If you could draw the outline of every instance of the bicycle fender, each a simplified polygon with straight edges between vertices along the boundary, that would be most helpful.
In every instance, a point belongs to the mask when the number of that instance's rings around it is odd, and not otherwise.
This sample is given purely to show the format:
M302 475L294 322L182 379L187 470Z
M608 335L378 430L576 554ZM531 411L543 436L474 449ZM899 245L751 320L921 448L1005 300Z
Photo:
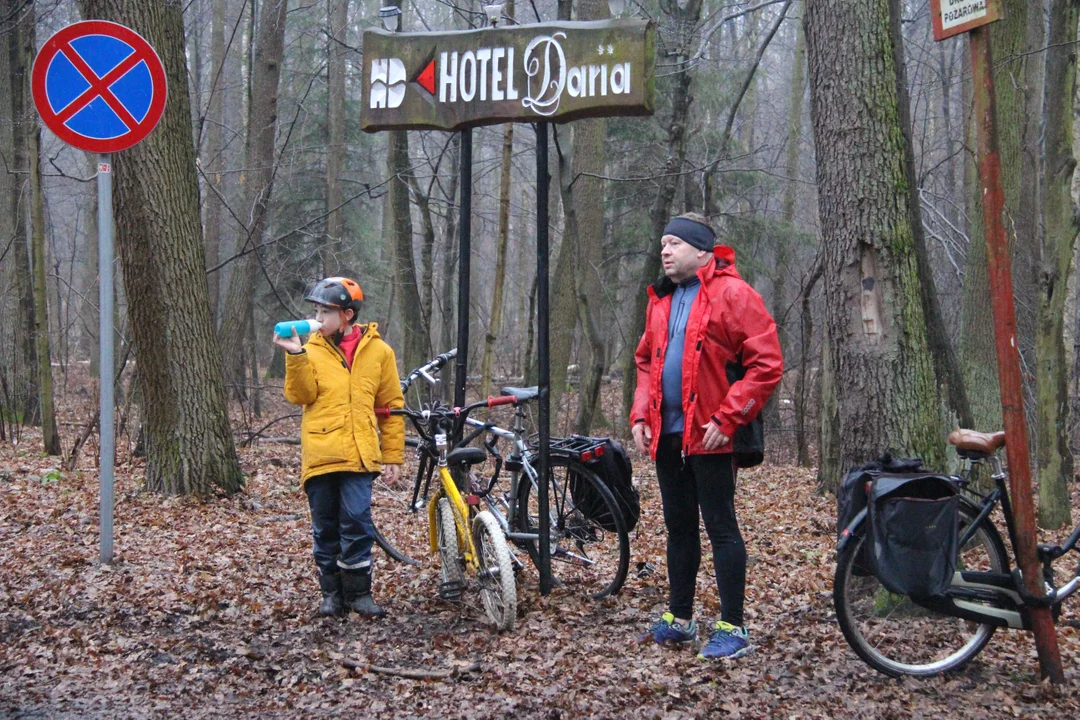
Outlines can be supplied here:
M868 513L868 508L863 508L854 518L849 524L841 533L837 545L837 553L842 553L847 544L864 522Z

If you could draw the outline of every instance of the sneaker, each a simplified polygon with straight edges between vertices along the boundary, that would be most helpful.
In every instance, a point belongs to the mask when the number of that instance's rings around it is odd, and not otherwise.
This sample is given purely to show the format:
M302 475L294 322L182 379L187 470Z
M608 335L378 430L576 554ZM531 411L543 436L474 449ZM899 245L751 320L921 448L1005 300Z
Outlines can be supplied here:
M662 615L661 619L650 627L648 633L641 637L642 642L650 639L659 644L685 644L693 642L696 638L697 625L692 619L687 627L676 621L672 613L668 612Z
M742 627L738 627L723 621L718 621L708 640L697 655L701 659L712 659L725 658L732 659L742 657L752 651L748 637L748 631Z

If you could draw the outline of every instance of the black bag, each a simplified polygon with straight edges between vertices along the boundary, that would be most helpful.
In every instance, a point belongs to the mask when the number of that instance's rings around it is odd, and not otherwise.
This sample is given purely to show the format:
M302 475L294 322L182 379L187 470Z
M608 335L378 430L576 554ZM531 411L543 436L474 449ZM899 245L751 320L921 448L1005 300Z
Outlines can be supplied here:
M890 592L915 598L926 598L942 594L951 584L956 567L959 537L958 528L959 497L956 487L948 477L930 474L900 476L882 475L874 479L868 500L870 509L869 556L870 566L876 578Z
M919 472L922 466L922 460L918 458L894 458L888 453L877 460L848 471L842 480L837 495L837 532L839 536L861 510L867 506L866 491L866 484L882 473L898 474Z
M624 447L616 440L609 438L583 438L574 435L572 439L586 439L592 441L604 449L598 458L594 450L591 460L582 455L583 463L597 475L610 491L623 518L626 531L630 532L636 527L641 513L639 492L633 483L632 463ZM614 519L604 511L604 504L587 483L581 481L575 482L571 481L571 493L575 503L585 516L595 521L604 529L612 532L616 530Z
M754 467L762 463L764 458L764 424L760 411L757 416L747 424L738 427L732 439L732 447L736 468L747 468ZM728 362L726 366L726 374L729 387L746 376L746 368L739 362Z
M878 459L859 467L850 469L843 478L837 493L837 533L839 537L846 528L867 505L867 485L882 473L899 474L919 471L922 465L921 458L894 458L887 453ZM866 576L871 574L867 551L870 545L869 536L852 567L853 575Z

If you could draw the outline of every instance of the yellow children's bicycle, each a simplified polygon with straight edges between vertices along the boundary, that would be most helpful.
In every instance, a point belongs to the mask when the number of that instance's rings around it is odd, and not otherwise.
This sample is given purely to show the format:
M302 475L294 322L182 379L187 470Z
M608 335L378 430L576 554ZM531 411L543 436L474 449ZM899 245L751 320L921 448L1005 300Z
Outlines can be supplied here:
M513 560L502 528L489 510L479 511L480 499L458 485L450 468L466 470L471 465L485 462L487 456L483 449L466 447L448 451L447 433L457 431L474 408L513 403L514 399L501 397L460 408L439 407L423 410L378 408L375 413L380 416L401 415L408 417L432 456L438 457L437 468L440 483L428 506L430 547L439 556L441 572L440 596L447 600L460 600L467 591L478 591L485 612L499 631L510 631L515 625L517 600ZM467 477L468 472L458 472L458 477Z

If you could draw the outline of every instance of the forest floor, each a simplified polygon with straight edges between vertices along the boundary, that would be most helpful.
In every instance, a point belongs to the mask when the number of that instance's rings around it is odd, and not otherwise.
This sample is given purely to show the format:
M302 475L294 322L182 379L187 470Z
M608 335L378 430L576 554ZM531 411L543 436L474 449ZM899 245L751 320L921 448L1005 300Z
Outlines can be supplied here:
M92 441L71 473L40 453L40 437L27 429L18 444L0 443L0 718L131 718L456 717L994 718L1080 715L1080 605L1067 605L1057 630L1067 682L1058 688L1040 681L1032 638L1020 632L999 632L980 656L956 675L921 681L888 679L865 666L848 648L836 624L831 597L835 536L834 498L818 494L813 471L769 464L740 474L738 506L749 555L747 618L756 652L736 662L702 663L691 650L676 651L635 640L666 607L665 541L659 495L650 462L634 457L644 513L632 539L631 573L621 594L598 602L558 590L541 598L531 565L519 577L518 625L510 634L494 634L476 604L452 604L437 599L438 564L426 551L425 519L378 499L378 523L393 542L423 560L419 568L396 564L377 551L376 597L391 614L381 621L316 618L318 596L306 500L298 485L299 447L266 443L239 451L248 482L243 494L204 502L151 495L143 489L144 462L130 457L130 438L121 435L116 481L115 564L98 564L98 482ZM93 412L88 393L70 392L60 405L67 450ZM719 614L708 551L699 577L698 614L703 620ZM345 668L344 660L404 670L458 671L444 679L413 679ZM263 417L271 419L290 412L282 401L268 397ZM273 435L296 434L294 420L275 425ZM639 578L638 562L649 562L656 571ZM1073 516L1080 519L1080 495L1073 494Z

